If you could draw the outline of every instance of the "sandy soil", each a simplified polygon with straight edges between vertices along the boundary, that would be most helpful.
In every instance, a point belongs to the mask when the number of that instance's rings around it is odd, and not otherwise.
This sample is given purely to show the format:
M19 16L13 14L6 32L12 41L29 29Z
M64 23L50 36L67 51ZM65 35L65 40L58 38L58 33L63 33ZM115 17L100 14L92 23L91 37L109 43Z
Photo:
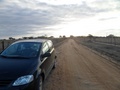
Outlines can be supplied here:
M111 62L110 62L104 58L101 57L92 52L88 49L81 45L78 45L73 39L69 39L69 40L60 45L56 50L57 50L58 57L57 62L56 69L53 70L45 81L44 84L44 90L120 90L120 70Z

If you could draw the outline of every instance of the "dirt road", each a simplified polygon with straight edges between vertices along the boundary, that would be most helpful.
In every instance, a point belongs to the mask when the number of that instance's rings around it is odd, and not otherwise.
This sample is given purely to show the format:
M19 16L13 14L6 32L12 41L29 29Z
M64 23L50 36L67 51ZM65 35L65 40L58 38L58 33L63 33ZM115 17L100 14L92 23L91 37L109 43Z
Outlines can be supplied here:
M56 69L52 71L50 75L48 77L44 84L44 90L120 90L120 71L114 64L103 58L90 51L90 50L81 45L78 45L73 39L69 39L69 40L58 47L57 50L58 54L57 65Z

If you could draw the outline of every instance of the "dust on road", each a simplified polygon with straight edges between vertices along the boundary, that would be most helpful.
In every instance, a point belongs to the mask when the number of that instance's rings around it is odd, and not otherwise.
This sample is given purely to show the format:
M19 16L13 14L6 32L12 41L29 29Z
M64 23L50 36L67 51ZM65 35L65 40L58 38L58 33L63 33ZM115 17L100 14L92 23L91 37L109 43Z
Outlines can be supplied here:
M55 70L53 70L46 80L44 84L44 90L120 90L120 71L116 66L115 68L114 64L103 58L95 54L88 49L81 45L79 45L72 39L70 39L66 42L65 42L58 47L57 50L58 53L57 66Z

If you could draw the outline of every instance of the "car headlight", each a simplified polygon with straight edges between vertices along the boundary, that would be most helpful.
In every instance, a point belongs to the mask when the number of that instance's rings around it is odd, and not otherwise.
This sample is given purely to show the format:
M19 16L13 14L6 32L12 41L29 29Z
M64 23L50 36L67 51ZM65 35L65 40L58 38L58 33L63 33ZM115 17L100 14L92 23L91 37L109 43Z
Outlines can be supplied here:
M13 86L17 86L27 84L33 81L34 79L33 75L27 75L25 76L19 77L13 84Z

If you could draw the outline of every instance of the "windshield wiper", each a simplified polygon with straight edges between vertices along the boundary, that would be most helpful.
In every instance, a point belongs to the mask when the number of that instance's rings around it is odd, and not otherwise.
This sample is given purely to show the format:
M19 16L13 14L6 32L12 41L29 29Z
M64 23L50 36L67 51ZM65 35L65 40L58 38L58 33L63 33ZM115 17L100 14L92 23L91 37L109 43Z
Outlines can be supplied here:
M29 59L31 57L27 57L18 55L8 55L10 56L1 55L2 57L11 58L20 58L25 59Z
M0 56L7 58L9 56L1 55Z
M18 55L9 56L12 58L18 58L29 59L29 57L22 56Z

